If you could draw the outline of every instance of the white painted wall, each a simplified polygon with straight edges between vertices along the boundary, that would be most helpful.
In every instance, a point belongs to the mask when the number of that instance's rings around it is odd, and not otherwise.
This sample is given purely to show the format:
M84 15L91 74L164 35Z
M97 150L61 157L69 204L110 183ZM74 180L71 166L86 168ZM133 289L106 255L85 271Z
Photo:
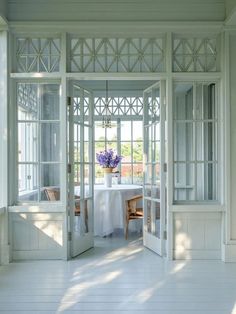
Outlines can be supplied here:
M124 1L110 0L76 0L78 1L70 0L8 0L9 21L19 21L23 20L28 21L89 21L223 21L225 18L225 4L224 0L167 0L128 0Z

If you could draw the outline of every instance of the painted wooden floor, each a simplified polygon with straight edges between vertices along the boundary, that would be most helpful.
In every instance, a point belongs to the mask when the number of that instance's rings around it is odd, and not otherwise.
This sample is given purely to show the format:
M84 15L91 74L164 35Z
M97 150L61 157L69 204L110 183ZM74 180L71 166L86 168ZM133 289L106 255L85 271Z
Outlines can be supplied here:
M146 314L150 313L177 314L236 314L236 264L228 264L218 261L165 261L150 251L144 248L140 239L132 239L127 242L122 238L111 237L109 238L96 240L96 247L76 259L69 261L48 261L20 262L0 267L0 313L78 313L93 314L97 313L112 314Z

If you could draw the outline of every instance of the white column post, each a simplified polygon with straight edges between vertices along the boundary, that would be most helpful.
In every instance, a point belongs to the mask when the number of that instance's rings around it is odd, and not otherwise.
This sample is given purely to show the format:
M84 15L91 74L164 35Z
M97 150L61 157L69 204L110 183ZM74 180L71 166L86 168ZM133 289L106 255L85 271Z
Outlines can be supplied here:
M8 31L0 31L0 135L1 133L0 142L0 206L0 264L5 264L9 263L9 256L8 233L8 217L7 213L8 197L8 146L7 142L8 138L8 122L8 113L7 115L8 107L8 48Z

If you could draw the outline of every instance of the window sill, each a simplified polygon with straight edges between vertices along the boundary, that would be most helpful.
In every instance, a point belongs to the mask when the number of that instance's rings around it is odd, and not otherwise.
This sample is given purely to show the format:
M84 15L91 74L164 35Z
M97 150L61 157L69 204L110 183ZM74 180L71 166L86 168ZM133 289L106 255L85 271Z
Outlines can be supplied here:
M45 204L31 204L33 205L27 204L23 205L9 206L8 209L9 213L61 213L66 212L66 207L59 202L57 203L50 203L52 202Z
M211 204L207 203L202 203L200 204L175 204L170 206L170 211L173 212L224 212L225 210L225 206L218 203Z

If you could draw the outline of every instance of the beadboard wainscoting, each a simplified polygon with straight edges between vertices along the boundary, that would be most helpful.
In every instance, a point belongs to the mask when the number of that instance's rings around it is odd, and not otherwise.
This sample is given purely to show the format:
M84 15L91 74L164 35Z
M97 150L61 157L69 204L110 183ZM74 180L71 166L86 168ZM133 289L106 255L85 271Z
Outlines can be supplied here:
M174 213L174 259L221 259L221 245L222 241L221 239L222 229L221 227L222 213L218 212L208 213L199 212L201 213L192 212L194 213L180 213Z
M10 237L12 260L41 259L62 259L66 258L66 248L67 248L64 237L65 237L65 213L61 212L10 212L9 216L10 222Z

